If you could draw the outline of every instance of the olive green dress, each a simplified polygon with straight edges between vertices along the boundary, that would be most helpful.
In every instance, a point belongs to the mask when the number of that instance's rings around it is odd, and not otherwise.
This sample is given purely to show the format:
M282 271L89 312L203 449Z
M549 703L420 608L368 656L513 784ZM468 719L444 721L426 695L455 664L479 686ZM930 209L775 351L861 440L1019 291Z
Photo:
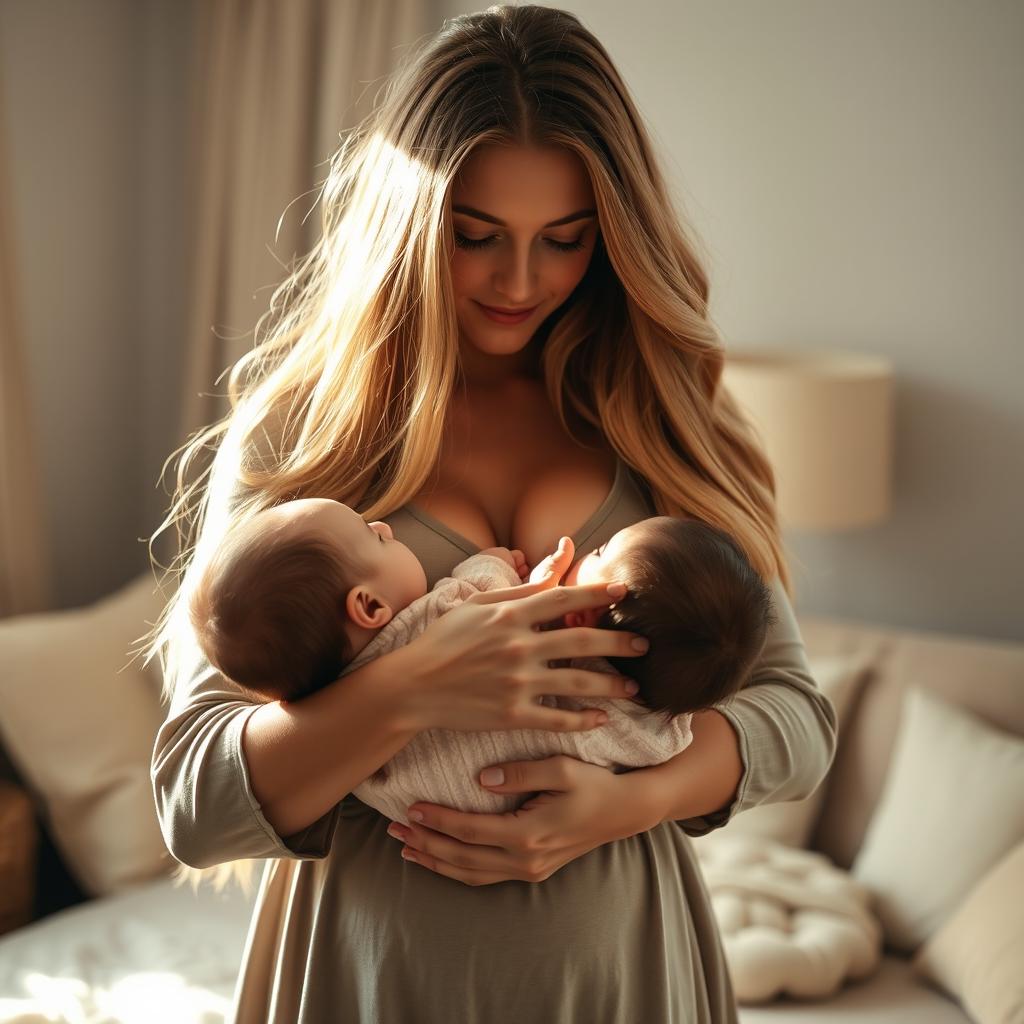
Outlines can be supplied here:
M716 1024L738 1020L719 933L691 840L725 823L732 814L762 803L807 797L824 777L835 750L835 713L810 676L803 646L787 595L774 581L777 621L750 682L723 712L739 734L744 772L735 804L711 815L661 824L640 835L608 843L568 863L542 883L507 881L474 888L402 859L400 843L386 834L388 819L349 795L310 827L284 841L270 826L252 792L240 741L244 720L257 708L204 662L176 695L154 745L151 777L165 843L178 860L199 868L248 857L266 859L228 1024ZM478 548L414 506L405 506L386 520L424 564L429 586ZM587 550L655 511L644 484L619 460L612 491L573 538L578 552Z

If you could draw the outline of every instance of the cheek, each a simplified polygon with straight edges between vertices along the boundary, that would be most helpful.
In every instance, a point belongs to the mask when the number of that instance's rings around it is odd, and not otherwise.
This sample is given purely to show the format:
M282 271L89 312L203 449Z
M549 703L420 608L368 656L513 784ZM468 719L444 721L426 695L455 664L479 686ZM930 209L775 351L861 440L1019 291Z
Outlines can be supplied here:
M569 585L586 585L597 582L596 561L593 555L587 555L573 566L567 576L572 578L572 583Z
M457 252L452 258L450 266L450 272L454 294L458 297L471 296L478 291L481 283L486 281L486 272L483 268L483 260L468 258L461 252Z
M556 291L564 297L573 291L583 278L587 270L592 252L583 252L567 257L563 257L562 264L552 276L552 291Z

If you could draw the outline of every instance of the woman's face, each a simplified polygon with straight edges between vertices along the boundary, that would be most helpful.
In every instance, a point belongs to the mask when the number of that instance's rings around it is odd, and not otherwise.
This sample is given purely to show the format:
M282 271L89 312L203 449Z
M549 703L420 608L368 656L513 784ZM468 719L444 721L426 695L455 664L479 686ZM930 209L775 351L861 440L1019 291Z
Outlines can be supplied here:
M592 188L584 165L576 154L564 148L529 148L491 145L477 149L463 166L451 189L452 213L456 244L451 264L463 362L469 374L476 368L487 374L505 363L493 364L493 358L521 353L541 323L567 299L584 275L593 252L599 228ZM518 323L498 322L488 317L481 306L533 311Z

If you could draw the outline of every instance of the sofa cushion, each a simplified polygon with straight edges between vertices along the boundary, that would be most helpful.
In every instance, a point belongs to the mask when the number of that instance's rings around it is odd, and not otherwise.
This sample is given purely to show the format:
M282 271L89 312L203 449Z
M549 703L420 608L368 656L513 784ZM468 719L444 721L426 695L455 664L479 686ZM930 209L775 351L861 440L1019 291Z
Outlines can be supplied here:
M738 1012L740 1024L972 1024L971 1019L956 1002L921 982L913 973L908 961L903 957L885 956L876 974L862 982L849 984L833 997L826 1000L781 999L764 1006L740 1006Z
M40 811L65 864L85 894L94 896L117 892L126 886L170 872L176 864L166 850L158 823L148 770L155 735L163 719L158 661L143 670L130 651L163 605L151 577L146 573L103 600L84 608L18 616L0 621L0 739Z
M840 867L849 868L858 851L882 789L894 745L904 691L911 686L924 688L1015 735L1024 736L1024 644L889 628L831 619L801 617L799 621L808 654L849 654L862 652L872 660L872 674L856 696L847 729L840 733L836 756L827 780L824 807L809 845L825 853Z
M1024 844L1023 840L1015 846L974 888L953 914L918 952L911 965L917 973L948 992L962 1004L978 1024L1004 1024L1024 1014L1024 924Z
M938 928L978 880L1024 835L1024 740L989 726L975 716L923 689L911 688L906 694L896 745L883 793L850 873L875 893L875 910L882 923L888 945L899 951L912 952Z

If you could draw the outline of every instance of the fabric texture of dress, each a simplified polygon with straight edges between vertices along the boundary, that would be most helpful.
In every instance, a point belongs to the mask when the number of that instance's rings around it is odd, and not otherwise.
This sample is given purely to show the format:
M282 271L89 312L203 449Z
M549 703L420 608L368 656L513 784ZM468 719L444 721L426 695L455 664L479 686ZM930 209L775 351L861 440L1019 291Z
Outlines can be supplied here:
M692 740L692 714L677 715L668 720L635 701L595 697L581 698L547 695L537 699L548 706L570 709L598 708L606 712L609 721L596 729L564 732L536 729L467 732L437 728L421 731L372 776L353 789L354 796L390 819L409 825L406 809L416 802L434 803L464 811L498 813L515 809L528 800L531 794L490 792L477 781L482 768L506 762L537 759L563 754L616 771L663 763L686 748ZM462 561L424 595L394 615L348 665L342 676L414 640L434 621L476 593L522 584L516 571L498 556L480 553ZM609 662L602 658L579 658L570 660L571 666L618 675Z
M729 1024L738 1018L718 928L691 840L725 824L733 815L758 804L806 798L824 778L835 751L836 713L810 674L796 619L779 580L772 583L777 620L745 688L718 708L737 732L743 772L734 803L709 815L662 823L645 832L602 845L565 865L543 882L508 881L472 887L402 859L399 843L387 835L388 819L350 794L307 828L283 838L268 823L253 793L241 744L243 725L258 706L196 654L194 669L177 688L154 744L151 773L158 817L168 850L181 862L200 868L247 857L266 860L228 1024L575 1024ZM423 563L429 587L478 548L413 506L406 506L384 519ZM613 486L602 505L573 536L577 552L606 541L620 529L656 513L644 484L619 459Z

